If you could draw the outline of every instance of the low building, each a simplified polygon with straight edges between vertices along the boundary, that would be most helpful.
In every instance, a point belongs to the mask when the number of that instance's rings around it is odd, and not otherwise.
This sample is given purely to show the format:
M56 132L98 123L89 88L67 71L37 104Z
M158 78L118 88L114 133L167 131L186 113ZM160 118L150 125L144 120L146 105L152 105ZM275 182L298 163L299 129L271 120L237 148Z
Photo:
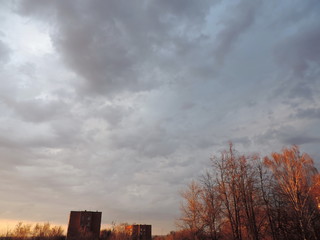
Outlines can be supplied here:
M86 237L93 240L99 239L100 234L101 222L102 212L84 211L71 211L70 214L69 223L67 233L67 240L78 240Z
M152 229L151 225L139 224L136 224L132 225L126 226L126 233L131 236L132 240L151 240L152 238Z

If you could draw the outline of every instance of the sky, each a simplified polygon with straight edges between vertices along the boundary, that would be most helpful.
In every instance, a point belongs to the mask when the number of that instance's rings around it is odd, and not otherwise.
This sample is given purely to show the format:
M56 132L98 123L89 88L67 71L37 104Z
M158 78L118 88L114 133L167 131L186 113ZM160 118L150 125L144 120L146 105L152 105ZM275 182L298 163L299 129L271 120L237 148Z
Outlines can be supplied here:
M238 152L249 153L258 152L263 156L295 144L314 158L316 166L320 167L320 0L251 1L247 0L201 0L197 1L187 0L78 0L68 1L19 0L0 2L0 134L0 224L5 225L15 221L48 222L67 225L70 210L102 210L103 227L114 222L153 224L153 234L164 234L176 229L175 221L179 216L180 193L192 179L197 179L210 165L210 158L226 148L231 140Z

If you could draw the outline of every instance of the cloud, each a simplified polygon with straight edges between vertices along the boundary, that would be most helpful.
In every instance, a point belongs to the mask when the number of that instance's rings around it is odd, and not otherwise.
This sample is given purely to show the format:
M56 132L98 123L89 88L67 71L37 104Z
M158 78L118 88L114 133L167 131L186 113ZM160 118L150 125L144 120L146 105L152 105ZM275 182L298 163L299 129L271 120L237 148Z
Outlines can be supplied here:
M68 212L73 209L100 210L104 212L104 222L109 223L114 220L132 222L142 221L164 227L166 232L174 229L173 223L175 216L179 214L179 192L191 179L199 177L210 164L209 157L227 146L228 141L233 141L238 152L258 152L268 154L290 144L299 144L313 155L318 151L320 88L319 82L318 19L319 5L314 1L253 2L245 1L230 2L226 1L124 1L120 0L96 1L62 1L20 0L0 8L0 25L4 30L0 37L0 60L3 64L0 73L0 131L1 174L5 182L0 184L0 189L6 193L0 204L9 211L0 212L0 218L29 217L37 221L54 219L65 224Z
M263 144L271 144L271 142L279 145L279 143L283 145L281 147L289 145L301 145L318 143L320 139L317 135L318 130L319 131L318 127L313 124L305 124L304 127L297 128L297 127L290 124L286 124L278 127L271 128L260 135L256 136L256 141L260 142Z
M6 46L6 44L2 41L0 39L0 63L4 64L5 63L9 60L10 54L10 50L8 46ZM4 34L1 34L1 31L0 33L0 38L1 36L2 35Z
M280 65L288 70L288 74L284 83L287 87L289 91L288 96L291 98L304 98L314 100L315 95L318 95L318 87L317 80L319 76L319 70L320 58L318 53L320 50L317 43L320 39L319 24L317 13L319 9L319 4L315 4L313 8L310 8L311 5L305 5L300 7L305 10L304 14L308 17L308 21L301 17L301 12L297 18L297 13L287 17L287 22L290 18L291 21L287 31L283 35L283 36L277 44L274 50L277 61ZM291 25L293 20L296 20L295 25Z
M37 1L22 1L19 7L19 12L29 16L35 15L49 22L54 18L55 24L51 37L53 44L66 63L84 80L78 87L81 92L89 93L110 94L125 91L143 91L152 89L163 81L154 77L152 71L157 70L161 72L166 71L165 67L162 63L167 60L172 61L162 54L163 51L170 51L171 47L176 48L189 40L179 36L180 27L189 26L182 31L189 31L191 26L198 27L202 24L210 8L209 1L198 5L192 2L185 2L182 9L177 2L152 2L147 4L112 2L96 2L78 1L76 5L61 1L54 3L45 3ZM46 8L54 9L54 14L47 15L43 14ZM177 27L171 24L172 19L177 21Z
M232 11L228 18L221 23L224 27L218 34L217 44L215 52L214 52L218 62L223 63L225 57L242 34L244 34L249 27L253 24L255 17L255 11L258 5L253 3L247 2L239 2L232 10Z
M316 137L300 136L296 136L298 137L293 137L285 139L285 143L289 145L301 145L311 143L318 143L320 142L320 138Z
M64 114L67 114L66 110L66 106L65 103L58 101L49 101L38 99L34 99L22 101L16 102L18 101L13 101L9 99L5 100L5 101L9 108L14 109L16 112L23 120L37 123L55 120L55 119L58 115L59 117Z
M320 108L307 108L303 109L298 109L297 113L296 114L297 117L302 118L313 119L317 120L320 119Z

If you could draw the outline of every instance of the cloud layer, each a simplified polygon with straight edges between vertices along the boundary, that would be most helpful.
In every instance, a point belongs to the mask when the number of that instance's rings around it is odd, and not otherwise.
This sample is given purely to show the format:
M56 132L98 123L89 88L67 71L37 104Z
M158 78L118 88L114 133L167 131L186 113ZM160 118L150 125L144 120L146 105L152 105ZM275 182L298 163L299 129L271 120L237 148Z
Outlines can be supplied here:
M0 218L58 222L66 224L69 210L102 210L104 223L129 221L154 224L155 233L166 233L174 228L174 220L179 214L179 192L191 179L200 175L209 162L210 156L225 147L231 139L240 151L269 153L291 144L298 144L319 162L320 120L320 23L319 19L320 5L317 0L276 2L224 1L121 1L117 0L101 1L61 1L21 0L3 4L0 13L0 78L0 123L1 183Z

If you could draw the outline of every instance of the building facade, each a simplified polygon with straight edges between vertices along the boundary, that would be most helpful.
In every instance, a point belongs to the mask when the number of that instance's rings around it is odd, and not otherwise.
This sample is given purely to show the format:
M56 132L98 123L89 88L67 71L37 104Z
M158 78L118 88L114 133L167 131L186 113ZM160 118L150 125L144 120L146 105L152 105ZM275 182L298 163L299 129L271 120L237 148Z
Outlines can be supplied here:
M101 222L102 212L84 211L71 211L70 214L68 229L67 234L67 240L78 240L82 238L86 238L94 240L99 239L100 234Z

